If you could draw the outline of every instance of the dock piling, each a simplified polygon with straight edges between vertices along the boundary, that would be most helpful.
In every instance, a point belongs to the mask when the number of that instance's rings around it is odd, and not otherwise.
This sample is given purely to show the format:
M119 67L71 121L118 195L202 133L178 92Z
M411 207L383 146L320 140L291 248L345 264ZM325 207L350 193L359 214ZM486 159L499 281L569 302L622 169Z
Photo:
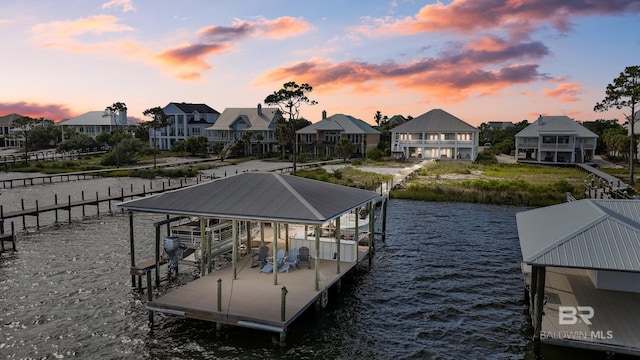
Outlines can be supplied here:
M152 283L151 272L148 270L146 270L147 290L147 296L149 304L153 299L152 288ZM153 312L152 310L148 310L149 319L149 323L153 326L154 318Z
M220 314L222 311L222 279L218 277L217 284L217 310ZM220 331L222 327L222 323L218 322L217 324L216 322L216 327L217 331Z

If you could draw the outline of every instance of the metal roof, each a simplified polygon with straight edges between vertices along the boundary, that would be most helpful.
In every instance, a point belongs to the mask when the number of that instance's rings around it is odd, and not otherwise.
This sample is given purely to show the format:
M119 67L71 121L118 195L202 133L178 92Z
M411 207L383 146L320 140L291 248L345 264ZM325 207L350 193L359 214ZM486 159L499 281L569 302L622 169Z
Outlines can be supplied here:
M537 137L541 134L574 134L580 137L587 138L597 138L598 136L577 122L566 116L541 116L534 122L516 134L515 137Z
M403 132L407 133L412 132L478 132L478 129L468 124L462 120L441 109L434 109L392 129L392 132L396 133Z
M581 268L607 270L640 272L640 200L607 200L585 199L518 213L516 217L523 262L532 265Z
M239 219L310 224L322 224L352 210L368 203L379 195L375 192L322 182L289 175L272 173L252 172L229 177L141 199L133 200L117 205L128 210L216 218Z
M104 116L105 112L103 111L90 111L83 114L73 118L56 123L56 125L83 126L105 126L116 125L114 117L108 116ZM127 119L128 125L139 125L134 122Z
M343 134L379 134L381 133L362 120L353 117L348 115L340 114L335 114L333 115L296 131L297 134L315 134L319 131L339 131Z
M231 130L236 122L241 119L251 125L247 130L257 131L264 130L269 130L275 127L275 121L278 117L278 108L271 108L255 107L253 108L226 108L213 125L212 125L205 130Z

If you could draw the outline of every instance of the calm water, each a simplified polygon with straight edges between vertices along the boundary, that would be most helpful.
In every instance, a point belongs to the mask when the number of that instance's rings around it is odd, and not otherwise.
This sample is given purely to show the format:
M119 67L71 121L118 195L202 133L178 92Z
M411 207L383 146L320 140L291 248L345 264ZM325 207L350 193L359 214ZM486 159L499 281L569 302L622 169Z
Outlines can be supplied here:
M519 262L520 254L514 214L526 208L449 203L437 203L391 200L388 209L388 228L386 242L378 240L372 267L363 265L344 281L341 293L332 290L328 307L318 312L310 310L295 322L287 333L288 347L273 346L271 333L231 327L218 336L211 324L156 314L156 324L150 328L145 309L146 296L130 288L128 239L129 235L128 217L124 215L94 217L20 235L17 254L5 253L0 258L0 358L40 359L69 358L114 359L375 359L532 359ZM151 214L137 214L134 218L138 260L152 255L154 229L150 224L165 217ZM159 291L165 292L196 277L196 271L183 265L179 278L163 282ZM51 188L43 186L21 190L36 197L38 192L51 194ZM84 187L104 188L103 180L93 180ZM0 200L10 198L5 192Z

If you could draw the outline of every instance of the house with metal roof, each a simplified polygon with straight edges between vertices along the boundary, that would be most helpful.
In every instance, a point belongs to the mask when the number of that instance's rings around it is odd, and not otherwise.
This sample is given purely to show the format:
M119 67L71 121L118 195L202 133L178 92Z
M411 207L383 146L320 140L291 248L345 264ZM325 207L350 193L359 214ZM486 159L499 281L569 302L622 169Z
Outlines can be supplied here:
M396 158L439 159L466 159L474 161L478 152L479 130L451 114L441 109L434 109L390 130L391 132L391 154Z
M247 146L248 155L265 153L270 151L274 151L277 141L275 135L276 123L281 116L278 108L264 108L258 103L257 107L249 108L226 108L214 124L206 128L205 132L210 146L228 149L247 134L249 135L248 140L251 146Z
M540 116L536 121L525 128L515 135L515 152L517 161L531 161L553 163L593 163L598 136L577 122L566 116Z
M216 122L220 113L206 104L192 103L183 103L171 102L162 109L167 116L170 124L168 126L159 130L150 129L149 134L150 144L157 139L158 143L159 150L170 150L177 141L188 139L190 137L205 136L205 130Z
M15 131L10 131L15 128L14 124L14 120L22 118L24 116L17 114L14 113L6 115L0 117L0 136L4 141L4 143L0 142L1 146L16 148L20 146L21 141L23 141L22 136L20 140L16 139Z
M535 337L544 343L640 355L640 314L637 310L637 305L640 301L640 200L609 200L585 199L517 213L516 218L526 284L529 290Z
M124 111L119 115L105 116L105 111L90 111L76 117L61 121L55 124L65 129L73 128L76 133L86 135L95 139L100 134L104 132L110 132L115 130L116 126L137 126L137 123L129 120L126 115L126 111Z
M352 157L364 157L369 150L377 148L380 138L380 132L362 120L343 114L337 114L327 117L326 111L322 111L322 120L296 131L296 136L298 137L299 151L300 154L306 154L311 157L336 157L336 144L342 139L347 139L354 145L355 149Z

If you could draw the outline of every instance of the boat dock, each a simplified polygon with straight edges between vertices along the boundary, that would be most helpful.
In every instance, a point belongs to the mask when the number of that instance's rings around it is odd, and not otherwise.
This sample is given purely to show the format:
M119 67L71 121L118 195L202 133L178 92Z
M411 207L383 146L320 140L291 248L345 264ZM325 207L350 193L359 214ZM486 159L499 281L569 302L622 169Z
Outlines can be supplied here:
M310 268L304 266L277 274L277 285L273 285L272 274L260 272L262 266L252 267L252 257L249 255L242 258L237 265L237 276L234 280L232 267L227 266L176 289L148 303L147 310L228 325L252 328L279 333L285 333L288 326L308 308L316 303L326 305L328 288L334 285L358 263L341 261L337 272L336 260L320 260L321 290L316 292L314 283L315 264ZM368 255L368 247L359 246L359 261L364 260Z

